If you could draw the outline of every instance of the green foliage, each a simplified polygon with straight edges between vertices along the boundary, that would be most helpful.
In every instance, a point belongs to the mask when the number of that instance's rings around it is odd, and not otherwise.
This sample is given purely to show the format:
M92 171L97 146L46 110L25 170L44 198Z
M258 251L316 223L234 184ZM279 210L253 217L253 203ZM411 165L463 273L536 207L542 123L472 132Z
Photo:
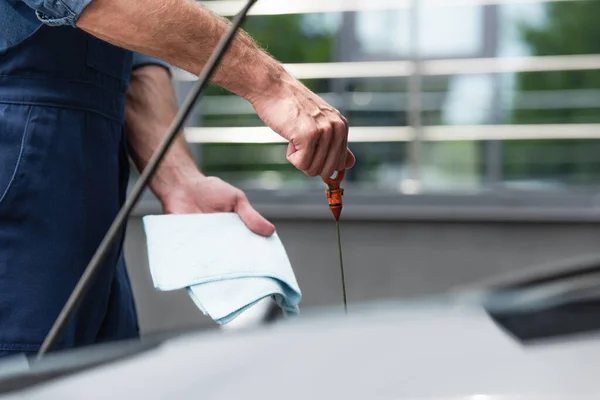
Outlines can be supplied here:
M305 63L326 62L330 61L334 37L331 33L325 32L309 35L304 32L302 26L303 15L296 14L288 15L262 16L251 16L244 25L245 30L255 39L257 43L281 62L288 63Z
M525 24L521 25L522 37L529 46L533 56L541 56L589 54L600 54L600 25L597 20L600 13L600 1L578 1L576 2L560 2L547 4L547 23L542 27L529 26ZM583 71L562 71L522 73L518 75L518 88L523 91L536 90L563 90L586 89L600 89L600 70L585 70ZM559 121L566 123L576 123L583 119L587 121L591 118L596 122L600 117L597 113L591 113L587 110L575 109L564 109L560 110L518 110L514 116L514 123L535 123L548 120Z
M540 56L592 54L600 54L600 25L597 20L600 13L600 1L569 1L569 2L546 3L546 23L542 26L533 26L522 23L520 28L522 38L528 45L533 56ZM592 143L588 140L529 140L506 142L504 154L507 178L541 179L545 178L560 179L569 183L584 184L598 178L598 168L592 163L579 161L577 155ZM600 89L600 71L596 70L574 71L528 72L517 74L517 97L529 91L595 89ZM573 108L564 109L514 110L511 118L513 123L520 124L569 123L600 123L600 114L597 109ZM574 155L566 161L564 157L553 161L548 156L557 149L561 149L567 154ZM528 162L517 161L524 159Z
M283 63L315 63L331 61L335 37L331 32L325 32L308 35L303 30L302 24L304 16L299 14L292 14L288 15L269 15L249 16L244 24L243 28L257 43L261 47L271 54L274 58ZM326 90L327 82L315 80L304 82L312 91ZM213 86L207 90L207 94L227 94L224 90Z

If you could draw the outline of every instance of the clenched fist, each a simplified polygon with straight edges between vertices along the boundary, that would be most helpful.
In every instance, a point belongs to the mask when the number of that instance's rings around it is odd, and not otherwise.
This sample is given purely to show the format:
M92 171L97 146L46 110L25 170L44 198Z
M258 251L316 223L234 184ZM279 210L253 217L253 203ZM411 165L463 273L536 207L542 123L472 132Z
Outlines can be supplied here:
M352 167L355 163L355 157L348 147L348 121L337 110L313 93L298 81L287 76L274 86L274 90L252 99L251 102L259 117L273 130L288 141L287 159L299 170L310 176L331 177L335 171L340 171Z

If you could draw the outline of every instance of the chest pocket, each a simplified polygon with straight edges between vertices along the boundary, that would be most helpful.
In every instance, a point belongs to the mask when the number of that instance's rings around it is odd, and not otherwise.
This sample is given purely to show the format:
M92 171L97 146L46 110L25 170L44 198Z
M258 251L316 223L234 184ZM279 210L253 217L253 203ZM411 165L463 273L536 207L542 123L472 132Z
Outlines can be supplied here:
M86 60L87 66L91 69L91 73L99 80L101 84L109 86L116 89L121 89L126 88L128 83L132 65L132 52L112 45L93 36L89 35L87 42L87 49Z

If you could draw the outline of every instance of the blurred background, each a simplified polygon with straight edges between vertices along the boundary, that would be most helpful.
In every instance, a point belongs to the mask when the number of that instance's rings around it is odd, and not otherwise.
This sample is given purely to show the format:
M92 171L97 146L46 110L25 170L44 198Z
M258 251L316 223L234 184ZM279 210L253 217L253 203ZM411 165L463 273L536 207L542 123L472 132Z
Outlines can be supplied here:
M256 40L298 78L342 112L350 122L350 145L359 162L347 174L341 227L350 311L355 302L436 294L538 264L595 252L598 246L600 150L600 1L510 0L311 0L295 1L259 0L244 27ZM334 223L328 210L322 180L304 176L285 160L286 143L261 123L248 102L214 86L210 88L188 121L185 134L201 169L245 190L255 207L275 223L293 264L304 296L304 310L319 306L343 307ZM161 213L159 203L148 192L130 221L126 251L144 333L192 327L215 327L212 322L200 314L184 292L156 293L148 272L142 215ZM241 9L245 1L215 0L201 3L229 19ZM196 77L174 69L174 83L180 103L186 97Z

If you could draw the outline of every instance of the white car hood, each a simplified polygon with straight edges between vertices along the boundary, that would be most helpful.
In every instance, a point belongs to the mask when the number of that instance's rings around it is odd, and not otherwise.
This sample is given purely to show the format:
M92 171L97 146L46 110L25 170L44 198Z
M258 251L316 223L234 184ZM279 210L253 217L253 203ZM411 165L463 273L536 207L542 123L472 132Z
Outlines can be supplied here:
M23 392L12 398L43 399L179 399L190 398L208 400L227 399L294 400L319 399L417 400L572 399L600 398L600 336L590 336L531 346L523 346L504 331L479 307L450 303L444 306L405 307L353 313L352 307L348 316L333 313L302 317L296 321L243 332L224 332L189 335L171 341L150 352Z

